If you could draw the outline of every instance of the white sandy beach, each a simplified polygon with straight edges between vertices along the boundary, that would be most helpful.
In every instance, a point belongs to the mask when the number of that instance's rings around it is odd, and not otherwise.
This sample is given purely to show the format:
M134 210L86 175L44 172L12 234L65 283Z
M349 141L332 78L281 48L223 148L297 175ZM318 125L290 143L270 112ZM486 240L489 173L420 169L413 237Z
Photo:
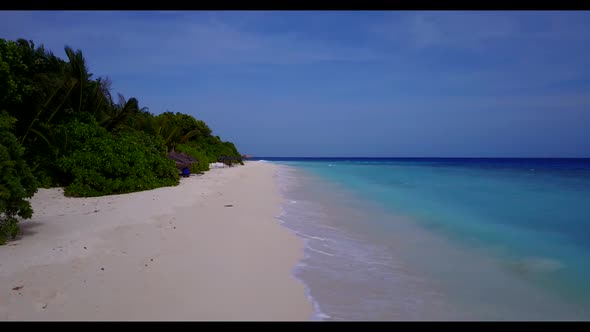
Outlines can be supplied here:
M248 161L245 166L211 170L203 175L182 179L179 186L129 194L94 198L65 198L61 189L40 189L31 201L34 211L34 217L21 223L22 236L0 248L0 320L308 320L312 313L312 306L305 296L303 285L290 274L303 253L303 242L276 221L282 200L274 179L275 165Z

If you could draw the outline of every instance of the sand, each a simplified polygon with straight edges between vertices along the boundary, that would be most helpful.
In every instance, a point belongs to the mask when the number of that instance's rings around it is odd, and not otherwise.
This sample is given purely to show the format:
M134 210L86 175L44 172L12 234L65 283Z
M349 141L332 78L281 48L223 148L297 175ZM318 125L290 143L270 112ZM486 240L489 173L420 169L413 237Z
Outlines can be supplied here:
M40 189L31 200L34 211L34 217L21 223L22 235L0 248L0 320L205 320L210 321L233 320L281 321L308 320L312 314L312 306L305 295L303 285L292 276L292 271L303 253L303 242L276 221L275 217L280 214L282 202L274 176L277 165L249 161L243 166L212 170L202 175L181 179L180 185L135 193L94 198L65 198L61 189Z

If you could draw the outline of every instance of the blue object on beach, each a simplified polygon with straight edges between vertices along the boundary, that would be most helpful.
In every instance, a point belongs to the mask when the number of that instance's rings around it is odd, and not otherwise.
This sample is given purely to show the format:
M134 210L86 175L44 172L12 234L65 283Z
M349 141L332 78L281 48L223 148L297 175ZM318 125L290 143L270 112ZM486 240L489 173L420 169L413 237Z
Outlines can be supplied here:
M188 177L190 175L190 171L188 167L184 167L186 168L183 168L182 172L182 176L184 177Z

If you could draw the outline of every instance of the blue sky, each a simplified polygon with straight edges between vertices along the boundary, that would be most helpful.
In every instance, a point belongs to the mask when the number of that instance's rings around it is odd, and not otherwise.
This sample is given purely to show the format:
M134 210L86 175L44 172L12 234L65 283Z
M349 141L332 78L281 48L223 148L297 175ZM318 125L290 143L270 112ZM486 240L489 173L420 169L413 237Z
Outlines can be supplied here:
M113 92L136 98L156 115L167 110L191 114L207 122L216 135L235 142L240 152L258 156L294 156L559 157L590 157L590 12L396 11L311 11L130 12L78 12L74 11L0 12L0 37L8 39L24 38L33 40L65 58L64 44L82 50L95 76L108 76L113 82Z

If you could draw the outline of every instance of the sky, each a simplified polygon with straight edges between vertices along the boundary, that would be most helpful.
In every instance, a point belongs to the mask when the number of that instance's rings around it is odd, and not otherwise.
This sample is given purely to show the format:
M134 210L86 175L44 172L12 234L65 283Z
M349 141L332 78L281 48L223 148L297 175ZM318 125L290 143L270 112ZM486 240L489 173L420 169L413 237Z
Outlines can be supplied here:
M206 122L221 139L234 142L241 153L255 156L366 157L590 157L590 12L520 11L129 11L112 12L105 11L0 11L0 38L33 40L65 59L64 45L81 49L94 76L110 77L114 95L121 92L126 98L135 97L154 114L170 111L190 114Z

